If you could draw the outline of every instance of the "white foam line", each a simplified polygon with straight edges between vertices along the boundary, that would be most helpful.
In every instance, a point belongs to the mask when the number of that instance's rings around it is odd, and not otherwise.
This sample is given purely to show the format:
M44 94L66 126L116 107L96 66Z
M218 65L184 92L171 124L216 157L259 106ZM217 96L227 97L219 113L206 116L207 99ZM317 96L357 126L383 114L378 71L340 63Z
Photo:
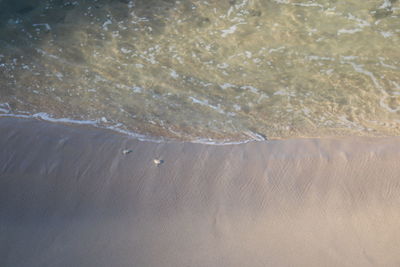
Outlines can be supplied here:
M42 112L43 113L38 113L30 115L14 114L0 114L0 117L7 117L26 118L30 118L41 119L45 121L53 122L58 123L68 123L72 124L89 125L97 125L98 121L90 120L76 120L65 118L54 118L50 115Z
M97 121L91 120L76 120L65 118L54 118L50 115L42 112L43 113L38 113L31 115L34 118L38 118L46 121L53 122L69 123L73 124L88 125L95 125L99 122L96 120Z
M243 24L248 24L246 23L238 23L234 25L233 24L230 28L222 30L221 29L222 34L220 35L224 38L228 36L226 35L229 35L235 33L237 29L237 26Z
M7 103L0 103L0 112L6 113L10 113L10 111L11 109L9 104Z
M390 98L391 97L382 87L379 83L377 79L373 74L373 73L362 68L364 66L362 65L358 65L352 62L349 62L353 67L355 71L366 75L370 77L377 89L378 88L380 90L383 95L383 96L380 100L380 106L390 112L393 113L400 111L400 107L394 108L396 109L391 108L388 104L385 103L386 99Z
M384 67L396 70L398 70L400 69L396 66L385 64L381 58L380 60L380 64Z
M200 100L193 97L189 97L189 98L192 102L193 103L194 103L208 107L216 111L221 114L225 114L225 113L218 104L218 106L211 105L208 101L209 100Z
M140 141L143 141L157 143L169 142L170 141L166 140L161 137L159 138L146 136L141 134L126 130L120 128L116 126L115 125L111 126L102 127L98 125L94 125L97 126L99 127L97 128L103 128L126 135L127 135L136 139Z
M46 23L43 23L39 24L33 24L32 26L36 27L41 26L45 27L46 29L46 30L50 31L51 29L50 25Z
M320 4L314 3L310 3L310 2L308 3L293 3L291 4L295 6L310 7L318 7L323 8L324 6Z
M210 139L196 139L188 142L188 143L192 143L208 145L224 146L225 145L234 145L245 144L251 142L257 142L261 140L258 140L251 139L240 141L225 141L227 142L221 141L223 142L214 141Z
M358 26L362 28L367 27L372 25L367 21L359 18L349 13L348 15L348 19L358 22Z
M209 139L201 138L195 139L188 141L180 141L176 139L170 139L170 140L160 137L154 137L148 136L119 128L117 125L103 126L99 124L100 120L77 120L65 118L55 118L48 114L43 112L39 113L33 114L32 115L14 114L6 113L8 114L0 114L0 118L3 117L21 118L30 119L34 118L53 123L64 123L80 125L87 125L95 127L102 129L106 129L126 135L141 141L157 143L165 143L182 142L202 144L209 145L220 145L218 146L227 145L233 145L242 144L255 141L261 141L260 138L244 140L240 141L216 141Z
M385 103L386 99L391 98L391 96L388 96L387 94L383 96L380 100L380 106L384 108L388 111L392 113L396 113L396 112L400 111L400 107L394 108L396 109L391 108L388 104Z
M353 29L342 29L338 30L337 34L339 35L346 34L353 34L359 32L363 31L362 30L361 28L355 28Z
M102 27L104 30L108 30L108 25L111 25L112 23L113 22L109 19L103 23Z
M373 73L364 69L363 70L363 65L359 65L353 62L347 62L352 66L355 71L370 77L376 87L382 91L383 91L381 86L376 78L373 74Z
M324 7L323 5L311 2L304 2L296 3L292 3L288 0L275 0L273 1L279 4L287 4L295 6L308 7L318 7L322 8Z
M65 118L55 118L48 114L43 112L40 113L32 114L33 115L13 114L0 114L0 117L27 118L26 119L34 118L35 119L40 119L44 121L55 123L64 123L82 125L88 125L93 126L99 128L107 129L127 135L134 137L141 141L162 142L166 140L160 139L160 140L153 138L149 137L136 133L121 129L114 125L112 126L103 126L99 124L100 120L77 120Z

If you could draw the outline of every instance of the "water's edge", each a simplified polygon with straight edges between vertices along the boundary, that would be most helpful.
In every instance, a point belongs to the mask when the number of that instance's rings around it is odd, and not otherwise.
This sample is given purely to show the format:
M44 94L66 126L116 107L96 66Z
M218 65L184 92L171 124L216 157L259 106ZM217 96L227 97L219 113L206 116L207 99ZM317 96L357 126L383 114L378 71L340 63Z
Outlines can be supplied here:
M202 138L190 140L180 140L171 138L148 136L119 128L117 125L110 126L106 126L101 124L101 120L78 120L66 118L56 118L46 113L37 113L32 115L16 114L10 114L0 114L0 118L28 119L32 119L45 122L66 125L77 126L81 125L101 129L109 130L116 133L131 137L139 141L158 143L178 142L179 143L183 142L186 143L195 143L209 145L230 145L243 144L251 142L260 141L267 141L267 139L255 138L246 140L236 141L222 141L206 139Z

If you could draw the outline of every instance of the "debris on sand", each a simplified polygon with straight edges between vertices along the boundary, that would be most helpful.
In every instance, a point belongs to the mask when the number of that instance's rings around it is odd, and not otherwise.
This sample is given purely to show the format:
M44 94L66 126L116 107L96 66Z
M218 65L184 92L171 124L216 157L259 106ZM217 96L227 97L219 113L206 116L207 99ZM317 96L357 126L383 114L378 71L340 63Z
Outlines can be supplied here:
M126 155L134 151L130 149L126 149L121 152L125 155Z
M153 161L154 163L157 167L164 163L164 160L160 159L154 159Z

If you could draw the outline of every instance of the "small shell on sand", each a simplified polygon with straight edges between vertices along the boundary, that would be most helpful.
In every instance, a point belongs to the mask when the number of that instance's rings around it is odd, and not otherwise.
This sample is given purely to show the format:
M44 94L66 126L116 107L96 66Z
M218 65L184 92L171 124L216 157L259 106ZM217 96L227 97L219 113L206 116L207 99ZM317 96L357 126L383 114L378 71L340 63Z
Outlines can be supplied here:
M127 149L126 149L121 152L125 155L126 155L132 152L133 152L133 150Z
M153 161L154 163L157 167L164 163L164 160L158 159L154 159Z

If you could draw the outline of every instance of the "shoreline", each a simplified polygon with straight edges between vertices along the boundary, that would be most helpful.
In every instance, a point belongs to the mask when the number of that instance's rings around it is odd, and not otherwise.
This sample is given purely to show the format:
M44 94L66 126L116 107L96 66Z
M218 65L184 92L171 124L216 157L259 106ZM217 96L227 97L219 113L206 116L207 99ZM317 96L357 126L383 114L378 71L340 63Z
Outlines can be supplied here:
M183 142L156 143L138 140L103 129L84 126L70 126L30 119L0 118L0 266L222 266L396 266L400 259L397 249L400 245L400 210L400 137L387 138L301 139L277 140L220 146ZM155 164L155 159L164 161L159 165Z
M69 127L83 126L92 127L96 129L107 130L117 134L120 134L142 141L158 143L168 142L179 143L181 142L186 143L192 143L219 146L245 144L251 142L280 141L293 140L335 140L358 139L376 139L395 138L399 136L373 135L346 135L340 134L334 135L312 136L298 136L296 135L292 137L270 137L258 134L258 133L250 131L246 133L246 136L253 139L246 139L234 141L234 140L225 141L216 139L197 137L191 140L182 140L165 136L155 136L143 134L119 128L118 124L112 125L101 125L101 119L91 120L79 120L67 118L55 118L50 114L40 112L34 114L26 115L22 114L4 113L0 113L0 120L4 118L34 120L36 120L47 123L55 123Z
M8 113L0 114L0 119L4 118L23 119L37 120L49 123L57 123L63 125L75 127L84 125L85 126L89 126L98 129L105 129L113 132L118 134L122 134L141 141L153 142L157 143L164 142L184 142L204 144L213 145L224 145L241 144L256 141L266 141L268 140L256 133L251 133L253 134L247 136L251 137L251 135L254 139L231 141L211 140L213 139L202 138L198 137L198 139L188 140L171 139L167 137L161 136L155 136L147 135L127 130L122 129L115 125L103 126L100 123L101 119L93 120L78 120L66 118L55 118L50 114L41 112L30 115L18 114L12 114Z

